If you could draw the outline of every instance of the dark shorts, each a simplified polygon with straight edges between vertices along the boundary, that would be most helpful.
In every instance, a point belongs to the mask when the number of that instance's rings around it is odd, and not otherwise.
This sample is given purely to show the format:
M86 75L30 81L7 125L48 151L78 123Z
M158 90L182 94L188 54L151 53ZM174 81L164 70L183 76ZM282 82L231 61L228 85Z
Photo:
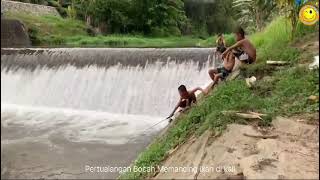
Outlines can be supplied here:
M248 59L242 60L240 61L245 63L248 64L252 64L254 62L252 58L250 56Z
M252 64L254 61L253 60L247 53L240 49L237 49L233 51L233 53L240 61L245 63L248 64Z
M229 75L232 71L225 69L227 68L222 67L221 68L217 68L218 73L221 74L221 78L224 79Z

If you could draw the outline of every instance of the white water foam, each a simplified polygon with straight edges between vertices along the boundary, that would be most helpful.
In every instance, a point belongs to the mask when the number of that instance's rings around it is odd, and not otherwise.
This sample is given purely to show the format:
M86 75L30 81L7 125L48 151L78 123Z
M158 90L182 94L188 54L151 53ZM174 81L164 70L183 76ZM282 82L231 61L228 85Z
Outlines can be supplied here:
M33 71L23 69L4 71L1 72L1 101L4 103L15 104L27 106L42 106L58 108L67 108L83 110L90 110L114 113L119 114L128 114L160 116L166 117L175 105L178 99L177 87L181 84L185 84L189 88L193 88L199 85L203 87L211 81L207 73L209 66L208 62L206 67L200 68L197 63L191 62L180 64L172 63L164 64L160 63L152 64L148 64L144 67L132 67L114 66L106 69L102 67L92 66L84 68L77 68L73 66L63 66L58 69L38 68Z
M137 138L145 133L146 133L146 127L150 127L162 119L159 117L140 115L128 115L90 111L82 111L71 109L65 109L41 107L22 106L11 104L1 104L1 126L7 128L12 126L17 127L22 127L26 130L25 137L30 137L34 136L35 139L49 136L57 133L63 136L72 142L104 142L110 144L124 144L129 142L133 136ZM168 122L165 121L149 130L156 132L166 126ZM34 135L33 132L42 132L42 133Z

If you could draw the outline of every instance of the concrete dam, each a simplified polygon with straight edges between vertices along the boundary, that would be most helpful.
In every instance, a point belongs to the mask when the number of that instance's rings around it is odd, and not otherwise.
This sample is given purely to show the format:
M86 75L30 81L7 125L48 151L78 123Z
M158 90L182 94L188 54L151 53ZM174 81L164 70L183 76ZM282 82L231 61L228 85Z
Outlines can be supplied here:
M47 178L51 179L60 178L116 178L120 172L91 173L86 171L86 167L90 166L111 167L128 167L137 156L169 122L165 121L151 129L148 128L168 116L179 99L177 89L180 84L185 84L187 88L204 87L212 81L207 74L208 69L220 64L213 59L214 50L209 48L176 48L172 49L134 48L66 48L49 49L33 48L28 49L10 48L1 48L1 55L1 159L1 178Z
M1 17L1 47L30 47L31 45L31 41L30 41L26 27L18 20L10 19L5 19Z

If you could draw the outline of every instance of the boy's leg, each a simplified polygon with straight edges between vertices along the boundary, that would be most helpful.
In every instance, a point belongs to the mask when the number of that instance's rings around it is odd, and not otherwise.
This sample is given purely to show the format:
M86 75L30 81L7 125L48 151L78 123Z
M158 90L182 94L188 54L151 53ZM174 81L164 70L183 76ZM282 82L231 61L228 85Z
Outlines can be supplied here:
M216 74L213 80L213 83L211 88L215 88L213 87L218 83L222 76L222 73L218 73L220 74Z
M218 74L218 70L216 69L210 69L208 72L209 75L212 80L214 81L215 75Z

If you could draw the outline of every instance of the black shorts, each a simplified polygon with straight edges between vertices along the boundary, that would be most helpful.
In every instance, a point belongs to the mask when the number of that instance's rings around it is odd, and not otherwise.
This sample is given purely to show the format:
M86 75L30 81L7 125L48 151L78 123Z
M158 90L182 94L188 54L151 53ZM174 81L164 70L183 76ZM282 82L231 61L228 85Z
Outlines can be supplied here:
M254 61L253 60L247 53L240 49L237 49L233 51L233 53L240 61L245 63L248 64L252 64Z
M222 67L221 68L217 68L218 73L220 73L222 75L221 78L224 79L233 71L229 70L225 69L227 68Z

